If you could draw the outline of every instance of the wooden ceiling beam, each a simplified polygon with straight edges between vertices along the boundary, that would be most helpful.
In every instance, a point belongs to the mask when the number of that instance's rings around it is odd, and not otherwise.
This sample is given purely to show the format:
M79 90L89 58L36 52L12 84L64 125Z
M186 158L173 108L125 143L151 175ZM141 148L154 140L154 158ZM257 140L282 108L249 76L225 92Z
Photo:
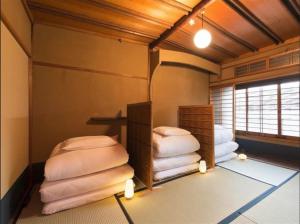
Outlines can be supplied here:
M282 3L287 9L294 18L299 22L300 22L300 4L295 0L281 0Z
M158 38L149 44L149 48L152 49L159 45L161 42L165 40L171 35L178 30L187 23L189 19L193 17L211 1L212 0L203 0L195 6L192 10L192 11L188 13L188 14L181 17L173 26L162 33L159 38Z
M143 13L130 9L119 6L116 4L109 2L108 2L101 0L81 0L87 2L88 4L92 4L97 7L106 8L108 9L124 15L138 19L148 23L161 26L165 28L169 28L173 25L171 23L161 20L151 16L149 16Z
M224 0L225 3L242 17L248 21L250 23L257 29L263 33L265 35L270 38L273 42L277 44L284 41L281 38L268 27L258 18L247 8L239 1L237 0Z
M230 32L226 30L221 26L216 23L207 17L205 15L203 18L204 21L220 33L224 35L232 40L237 43L248 49L253 52L257 51L259 49L246 41L236 36ZM199 19L203 19L199 16L198 17Z
M130 29L126 27L123 27L108 23L105 23L101 21L95 20L85 16L78 14L67 12L66 11L54 8L46 7L42 5L30 2L29 1L29 6L31 10L35 10L43 12L51 15L51 14L68 18L81 22L98 26L100 26L118 31L125 32L123 33L133 34L141 37L145 37L153 40L154 39L158 37L150 34L137 31Z

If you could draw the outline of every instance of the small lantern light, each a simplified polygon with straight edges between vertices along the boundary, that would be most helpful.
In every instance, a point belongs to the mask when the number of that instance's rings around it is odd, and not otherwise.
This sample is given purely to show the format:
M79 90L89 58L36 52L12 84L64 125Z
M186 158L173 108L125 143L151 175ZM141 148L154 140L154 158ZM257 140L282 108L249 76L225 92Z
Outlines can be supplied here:
M240 154L239 155L239 159L242 160L246 160L247 159L247 155L242 153Z
M134 194L134 183L132 179L128 179L126 182L125 187L125 193L124 195L126 199L129 199L133 198Z
M207 169L206 162L205 160L201 160L199 164L199 169L200 173L204 174L204 172L205 174Z

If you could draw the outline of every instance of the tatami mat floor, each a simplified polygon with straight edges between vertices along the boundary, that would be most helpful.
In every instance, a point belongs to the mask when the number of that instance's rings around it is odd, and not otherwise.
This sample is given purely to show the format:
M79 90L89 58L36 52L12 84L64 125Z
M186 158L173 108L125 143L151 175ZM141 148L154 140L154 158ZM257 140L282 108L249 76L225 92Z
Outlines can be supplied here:
M192 223L223 223L244 224L263 223L261 224L276 223L283 223L288 224L299 223L299 174L295 174L285 183L281 183L280 186L274 186L221 167L218 167L204 175L197 173L189 175L161 184L154 188L153 192L146 190L138 191L132 200L127 200L120 195L115 197L111 197L98 202L61 212L48 216L42 216L40 213L42 204L40 203L38 191L36 190L30 202L23 210L17 222L19 224L44 224L53 223L57 224L80 223L90 224L139 223L143 224L160 223L183 223L187 224Z

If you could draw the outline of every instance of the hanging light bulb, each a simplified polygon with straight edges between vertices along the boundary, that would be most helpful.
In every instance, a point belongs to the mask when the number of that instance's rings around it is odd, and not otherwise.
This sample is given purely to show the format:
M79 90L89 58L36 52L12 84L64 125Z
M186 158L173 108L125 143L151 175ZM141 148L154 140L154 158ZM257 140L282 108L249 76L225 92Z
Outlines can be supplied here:
M206 48L210 44L212 39L211 35L209 31L203 28L203 16L204 12L202 12L202 28L198 31L197 32L194 37L193 41L197 48Z

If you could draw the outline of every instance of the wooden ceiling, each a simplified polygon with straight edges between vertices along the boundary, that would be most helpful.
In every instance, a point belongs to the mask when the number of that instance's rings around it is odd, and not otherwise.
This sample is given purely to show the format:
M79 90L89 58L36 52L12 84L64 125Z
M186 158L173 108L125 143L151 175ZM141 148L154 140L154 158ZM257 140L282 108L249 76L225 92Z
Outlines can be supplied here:
M157 47L188 52L205 58L215 62L223 62L249 52L253 52L268 45L281 43L288 39L299 36L299 22L300 4L299 0L62 0L26 0L36 23L48 24L93 32L110 37L148 45L152 48ZM205 49L197 49L193 42L193 36L201 27L201 13L205 9L203 26L211 32L213 40L210 46ZM191 26L188 22L192 17L196 23Z

